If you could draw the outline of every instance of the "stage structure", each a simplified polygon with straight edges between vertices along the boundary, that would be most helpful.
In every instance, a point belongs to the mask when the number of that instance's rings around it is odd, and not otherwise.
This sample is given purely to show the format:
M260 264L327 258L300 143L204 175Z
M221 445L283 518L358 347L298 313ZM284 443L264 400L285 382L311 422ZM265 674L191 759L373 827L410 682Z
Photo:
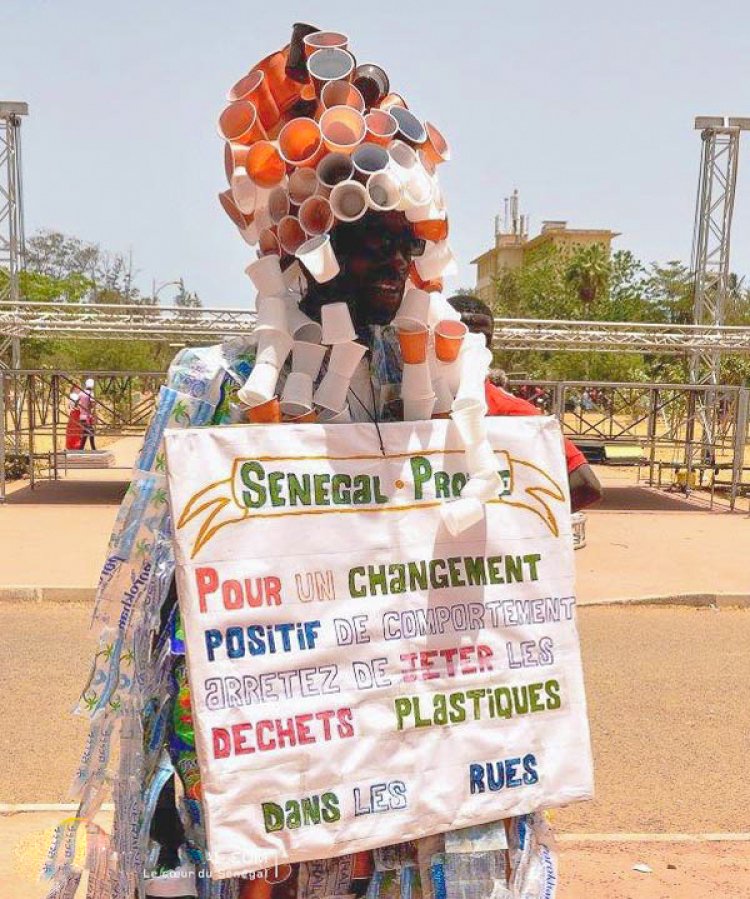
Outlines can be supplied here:
M0 101L0 301L18 302L20 298L19 277L25 262L25 246L21 154L21 117L28 115L28 106L25 102ZM16 368L20 366L20 342L18 337L0 330L0 367L3 367L3 358L9 356L10 366Z

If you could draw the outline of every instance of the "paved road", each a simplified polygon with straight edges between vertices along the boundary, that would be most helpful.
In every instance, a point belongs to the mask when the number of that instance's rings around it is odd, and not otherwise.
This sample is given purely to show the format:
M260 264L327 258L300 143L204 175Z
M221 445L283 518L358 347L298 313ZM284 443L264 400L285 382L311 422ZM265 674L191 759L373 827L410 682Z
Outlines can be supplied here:
M579 611L596 764L597 800L555 812L556 830L577 832L750 831L750 792L747 773L748 737L750 727L750 612L727 610L590 608ZM87 606L43 604L0 608L0 802L63 802L85 738L85 722L68 714L88 671L91 648Z

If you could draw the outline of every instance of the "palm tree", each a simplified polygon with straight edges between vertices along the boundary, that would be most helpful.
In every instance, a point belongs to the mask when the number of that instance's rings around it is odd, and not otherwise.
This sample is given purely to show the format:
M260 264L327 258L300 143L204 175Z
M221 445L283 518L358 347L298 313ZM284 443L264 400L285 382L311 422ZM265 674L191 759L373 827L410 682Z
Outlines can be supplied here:
M610 260L608 252L602 244L594 244L576 251L565 271L565 282L575 289L582 303L587 306L592 305L600 294L607 288L610 272Z

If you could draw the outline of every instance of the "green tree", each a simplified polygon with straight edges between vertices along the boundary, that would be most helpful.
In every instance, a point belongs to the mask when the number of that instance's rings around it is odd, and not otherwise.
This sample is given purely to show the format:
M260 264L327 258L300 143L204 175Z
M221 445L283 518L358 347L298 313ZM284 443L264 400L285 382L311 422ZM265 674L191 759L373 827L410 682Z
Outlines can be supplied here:
M566 281L576 292L579 298L586 308L592 307L596 300L607 290L611 267L610 257L606 248L600 243L579 249L574 253L567 265L564 276Z

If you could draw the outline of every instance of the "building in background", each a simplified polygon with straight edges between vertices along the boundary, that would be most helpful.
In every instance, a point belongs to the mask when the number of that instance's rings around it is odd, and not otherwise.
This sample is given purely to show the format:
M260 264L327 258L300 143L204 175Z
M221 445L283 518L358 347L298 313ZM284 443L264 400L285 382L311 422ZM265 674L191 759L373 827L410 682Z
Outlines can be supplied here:
M505 207L502 229L499 214L495 219L495 245L471 261L477 266L475 293L484 301L491 302L494 296L494 279L506 269L511 270L532 264L540 259L553 248L565 252L571 252L596 244L602 245L608 254L611 250L611 242L619 233L604 229L570 229L566 220L543 220L540 234L530 239L528 234L529 216L519 214L519 198L517 189L511 197L505 199Z

